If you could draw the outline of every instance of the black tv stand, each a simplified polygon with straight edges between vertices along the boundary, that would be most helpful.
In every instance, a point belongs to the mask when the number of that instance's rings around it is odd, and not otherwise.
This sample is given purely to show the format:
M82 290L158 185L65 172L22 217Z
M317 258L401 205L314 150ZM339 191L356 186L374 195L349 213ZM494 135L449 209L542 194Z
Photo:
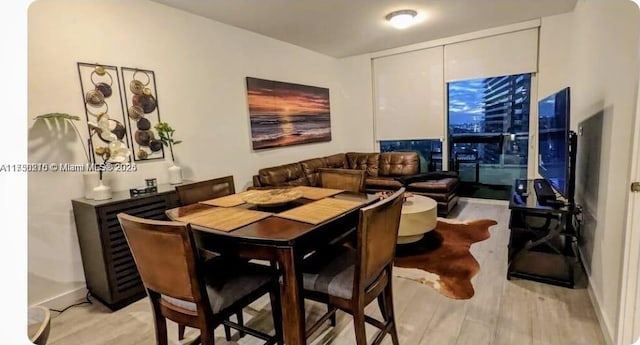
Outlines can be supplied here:
M542 202L537 194L536 180L517 180L515 184L509 205L511 212L509 224L510 236L508 251L508 262L507 279L518 278L527 279L570 288L574 287L574 271L581 269L577 246L580 228L577 215L579 209L572 204L554 198L554 206Z

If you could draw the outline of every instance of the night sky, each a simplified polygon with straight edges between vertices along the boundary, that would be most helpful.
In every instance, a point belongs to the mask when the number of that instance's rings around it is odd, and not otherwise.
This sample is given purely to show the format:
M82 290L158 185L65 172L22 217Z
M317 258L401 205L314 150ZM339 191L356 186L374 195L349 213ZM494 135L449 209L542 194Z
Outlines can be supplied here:
M484 117L484 103L483 96L485 87L483 83L485 78L453 82L448 83L449 91L449 118L450 124L460 124L477 122Z

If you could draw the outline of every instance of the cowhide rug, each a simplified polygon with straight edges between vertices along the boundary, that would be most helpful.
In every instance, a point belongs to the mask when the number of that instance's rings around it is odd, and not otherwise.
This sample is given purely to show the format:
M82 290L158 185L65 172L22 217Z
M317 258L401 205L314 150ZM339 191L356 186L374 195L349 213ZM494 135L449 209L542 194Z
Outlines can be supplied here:
M430 286L445 296L455 299L470 299L474 294L474 290L470 279L479 272L480 268L479 264L470 252L471 244L490 238L489 227L497 224L495 220L486 219L465 221L463 222L438 218L436 228L419 241L411 244L400 245L397 247L394 271L395 276L416 281Z

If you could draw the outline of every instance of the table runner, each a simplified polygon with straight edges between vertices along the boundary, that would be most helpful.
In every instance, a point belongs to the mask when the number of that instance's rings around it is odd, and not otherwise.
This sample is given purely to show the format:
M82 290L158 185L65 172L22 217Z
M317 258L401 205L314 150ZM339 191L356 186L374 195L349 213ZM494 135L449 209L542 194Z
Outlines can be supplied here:
M240 205L245 203L244 198L250 195L256 191L254 190L250 190L239 193L212 199L207 200L203 201L200 201L200 203L213 206L224 207L232 207Z
M218 230L228 232L268 217L272 215L271 213L251 210L241 208L225 207L216 207L198 212L187 216L179 217L177 220L201 226Z
M335 195L339 193L344 192L344 190L336 189L324 188L305 186L298 186L293 188L294 190L298 190L302 192L304 198L312 200L318 200L326 198Z
M276 214L276 216L280 217L312 224L318 224L335 217L357 207L358 207L367 203L366 201L359 201L330 198L327 198L309 203L299 207Z

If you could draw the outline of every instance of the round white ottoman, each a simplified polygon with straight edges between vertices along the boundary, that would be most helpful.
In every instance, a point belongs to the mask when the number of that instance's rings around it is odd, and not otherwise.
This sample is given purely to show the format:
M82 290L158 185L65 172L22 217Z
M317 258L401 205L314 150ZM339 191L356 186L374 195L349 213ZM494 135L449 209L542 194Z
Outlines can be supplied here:
M406 198L402 208L402 213L400 221L397 244L403 244L415 242L423 238L425 233L431 231L435 228L437 221L437 202L428 197L417 195L413 195Z

